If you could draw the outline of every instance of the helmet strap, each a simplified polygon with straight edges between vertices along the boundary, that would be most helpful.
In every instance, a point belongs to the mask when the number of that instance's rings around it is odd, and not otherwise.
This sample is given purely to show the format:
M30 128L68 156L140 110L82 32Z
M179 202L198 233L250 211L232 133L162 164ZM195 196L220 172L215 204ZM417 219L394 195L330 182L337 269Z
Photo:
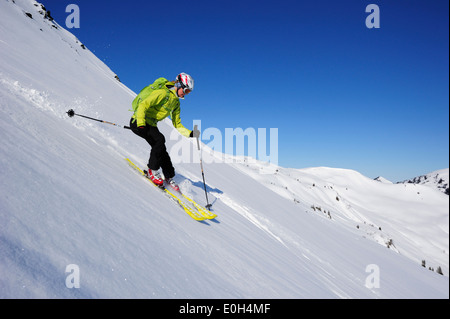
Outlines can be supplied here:
M176 95L179 99L185 99L181 97L180 97L178 93L178 90L182 87L179 87L175 86L174 88Z

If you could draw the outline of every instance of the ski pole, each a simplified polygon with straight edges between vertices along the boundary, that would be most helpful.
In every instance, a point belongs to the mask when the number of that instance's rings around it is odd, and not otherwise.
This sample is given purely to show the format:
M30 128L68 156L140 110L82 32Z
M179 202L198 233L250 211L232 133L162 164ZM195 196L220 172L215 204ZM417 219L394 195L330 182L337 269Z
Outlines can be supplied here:
M206 199L207 205L205 206L209 211L212 206L212 204L209 204L207 193L205 180L203 167L202 162L202 153L200 147L199 137L197 135L196 140L197 138L197 143L198 149L200 152L200 163L202 176L203 180L204 188ZM197 131L197 125L194 125L194 131Z
M132 129L128 126L123 126L110 122L98 119L97 119L90 117L84 115L76 114L73 109L70 109L70 110L65 113L67 113L69 117L73 117L74 115L78 116L92 120L104 123L109 124L116 126L121 127L125 129Z

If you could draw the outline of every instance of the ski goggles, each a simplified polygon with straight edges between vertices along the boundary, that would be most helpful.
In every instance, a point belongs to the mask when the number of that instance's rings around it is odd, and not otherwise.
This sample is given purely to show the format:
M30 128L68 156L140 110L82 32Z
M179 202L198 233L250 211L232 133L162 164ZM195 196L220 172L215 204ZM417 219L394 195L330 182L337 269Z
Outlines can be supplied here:
M178 88L182 88L184 93L186 94L190 94L188 93L192 92L192 90L188 88L180 81L178 82L174 85Z

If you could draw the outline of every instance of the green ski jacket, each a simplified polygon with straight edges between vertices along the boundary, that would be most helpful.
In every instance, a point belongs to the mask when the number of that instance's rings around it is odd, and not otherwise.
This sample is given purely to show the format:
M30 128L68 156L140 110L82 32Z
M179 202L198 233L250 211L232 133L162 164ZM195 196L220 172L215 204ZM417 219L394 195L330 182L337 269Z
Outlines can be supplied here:
M174 127L184 136L189 137L191 133L191 130L187 129L181 124L180 111L180 101L175 91L168 88L174 86L174 82L167 82L165 88L155 90L145 99L141 101L132 117L137 121L137 127L148 125L156 127L158 122L170 116Z

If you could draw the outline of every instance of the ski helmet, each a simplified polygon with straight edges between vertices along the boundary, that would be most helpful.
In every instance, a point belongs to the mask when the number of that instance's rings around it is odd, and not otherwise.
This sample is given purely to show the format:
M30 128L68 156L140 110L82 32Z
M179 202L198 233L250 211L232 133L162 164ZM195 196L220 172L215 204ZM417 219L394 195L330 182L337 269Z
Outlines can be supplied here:
M184 92L186 93L186 90L193 91L194 85L194 79L189 75L185 73L181 73L177 76L176 80L180 85Z

